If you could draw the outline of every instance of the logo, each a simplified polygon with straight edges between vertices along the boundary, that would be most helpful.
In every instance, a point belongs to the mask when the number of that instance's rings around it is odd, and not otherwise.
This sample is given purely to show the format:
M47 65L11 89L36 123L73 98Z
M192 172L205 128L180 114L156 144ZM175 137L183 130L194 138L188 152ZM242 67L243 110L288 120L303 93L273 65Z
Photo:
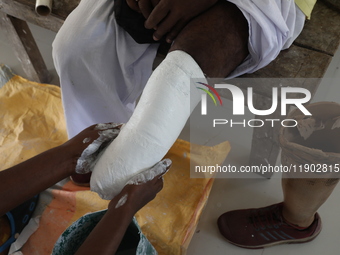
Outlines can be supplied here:
M241 116L245 115L245 107L247 106L250 112L256 116L268 116L279 110L282 116L287 115L287 110L291 105L297 108L306 116L311 116L312 114L305 108L303 104L308 103L311 99L311 95L310 91L304 88L296 87L272 87L271 106L267 109L256 109L254 105L254 94L252 86L247 88L245 97L244 91L235 85L227 84L215 84L214 87L201 82L196 83L203 85L209 89L198 87L197 88L205 92L201 97L201 115L207 115L207 96L208 94L217 107L217 101L215 97L216 96L221 106L223 106L221 98L216 89L228 89L232 96L233 112L232 112L234 116ZM229 120L221 118L221 119L213 119L213 128L217 125L223 125L227 124L231 126L239 125L253 127L262 127L266 121L271 123L272 127L274 127L274 122L281 122L281 125L287 127L293 127L297 126L297 121L292 119L252 119L247 121L246 119L240 122L236 122L234 118ZM299 94L299 97L295 96Z
M201 108L201 113L202 115L206 115L207 113L207 95L211 96L210 97L213 101L215 105L216 106L217 106L217 102L213 94L209 91L210 89L216 96L221 106L223 106L223 103L220 96L216 90L211 86L207 84L201 82L197 82L197 83L207 87L209 89L209 90L205 89L200 87L196 87L199 89L205 92L207 94L202 94L201 97L201 103L202 101Z

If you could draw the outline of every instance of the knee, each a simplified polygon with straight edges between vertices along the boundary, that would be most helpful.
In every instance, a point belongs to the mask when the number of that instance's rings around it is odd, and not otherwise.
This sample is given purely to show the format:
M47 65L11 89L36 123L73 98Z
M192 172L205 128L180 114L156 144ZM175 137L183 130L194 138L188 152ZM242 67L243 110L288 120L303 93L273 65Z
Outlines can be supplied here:
M211 77L225 77L235 69L248 55L248 24L245 18L239 9L232 3L222 0L210 9L194 19L183 29L174 42L170 50L183 50L192 56L200 66L204 73Z

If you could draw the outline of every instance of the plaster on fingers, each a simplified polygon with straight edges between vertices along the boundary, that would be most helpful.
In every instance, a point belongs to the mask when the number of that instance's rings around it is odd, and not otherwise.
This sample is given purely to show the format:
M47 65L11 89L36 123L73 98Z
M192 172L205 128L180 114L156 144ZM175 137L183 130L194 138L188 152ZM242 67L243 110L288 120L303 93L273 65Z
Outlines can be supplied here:
M112 129L119 128L124 125L121 123L117 124L119 123L100 123L96 125L94 129L97 130L103 130Z
M82 153L80 157L77 161L76 170L75 168L76 173L83 174L90 172L93 168L96 162L99 155L103 150L103 149L107 147L112 140L117 137L120 131L117 124L112 123L108 124L99 124L94 128L101 131L98 131L99 137L90 144L88 146ZM89 138L85 138L82 143L89 143Z
M172 162L170 159L164 159L151 168L144 171L132 177L126 184L127 185L140 185L145 183L153 179L157 176L160 176L161 179L168 171L170 166L171 166Z

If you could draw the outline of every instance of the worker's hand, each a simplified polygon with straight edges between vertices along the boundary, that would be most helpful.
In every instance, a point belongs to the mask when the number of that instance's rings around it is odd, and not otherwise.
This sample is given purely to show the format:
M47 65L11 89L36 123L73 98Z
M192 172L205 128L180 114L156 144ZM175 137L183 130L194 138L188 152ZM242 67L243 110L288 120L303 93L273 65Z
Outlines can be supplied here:
M62 145L62 148L74 158L73 172L79 173L83 174L91 171L93 166L97 159L98 154L110 144L114 138L116 138L119 133L122 124L109 123L105 124L101 124L93 125L85 129L77 135Z
M161 0L157 3L158 0L139 0L138 5L145 18L147 19L145 23L145 27L149 29L155 29L154 40L159 40L166 35L166 40L169 44L174 40L179 33L190 20L201 13L205 11L215 4L219 0Z
M149 202L154 199L158 192L162 190L163 186L163 176L170 168L172 163L170 159L164 159L158 163L153 167L143 172L138 174L129 180L126 185L120 193L112 199L109 205L109 209L116 209L125 204L129 206L135 213L139 210Z

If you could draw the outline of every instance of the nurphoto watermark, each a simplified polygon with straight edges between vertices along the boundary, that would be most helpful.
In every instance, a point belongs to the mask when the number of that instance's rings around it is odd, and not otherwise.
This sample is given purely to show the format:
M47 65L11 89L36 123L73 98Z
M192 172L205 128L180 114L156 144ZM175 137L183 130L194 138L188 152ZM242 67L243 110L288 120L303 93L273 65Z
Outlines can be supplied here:
M282 174L296 178L337 178L340 172L339 165L327 163L322 161L318 162L306 161L295 159L289 152L297 148L284 148L284 160L281 162L280 151L282 146L281 142L288 139L291 143L306 147L314 143L313 138L320 132L327 133L328 127L316 113L319 106L309 109L313 93L308 89L319 83L320 79L235 79L231 80L209 79L205 81L192 79L191 83L201 94L201 100L194 110L190 118L190 143L211 146L212 150L216 149L216 155L224 154L215 146L226 141L230 142L231 151L224 161L217 157L202 155L193 155L190 163L191 177L195 178L208 177L235 178L259 178ZM289 114L294 110L296 114ZM334 120L333 126L337 125Z

